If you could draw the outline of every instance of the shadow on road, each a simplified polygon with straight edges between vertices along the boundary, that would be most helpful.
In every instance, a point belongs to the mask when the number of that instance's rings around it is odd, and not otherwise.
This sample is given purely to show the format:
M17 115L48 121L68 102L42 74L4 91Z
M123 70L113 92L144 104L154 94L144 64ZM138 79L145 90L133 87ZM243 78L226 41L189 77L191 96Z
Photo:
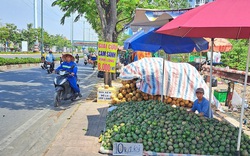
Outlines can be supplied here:
M23 109L28 110L34 110L51 109L55 110L68 109L78 101L73 102L69 101L63 101L62 104L63 108L54 108L53 103L54 93L54 88L53 81L56 76L55 74L47 74L46 71L39 68L32 68L30 69L23 70L8 72L0 73L0 108L3 108L11 110L19 110ZM90 92L94 86L96 82L96 73L90 78L85 80L83 76L79 76L81 80L80 85L81 91L83 95L82 99L87 98ZM87 72L83 74L90 74Z

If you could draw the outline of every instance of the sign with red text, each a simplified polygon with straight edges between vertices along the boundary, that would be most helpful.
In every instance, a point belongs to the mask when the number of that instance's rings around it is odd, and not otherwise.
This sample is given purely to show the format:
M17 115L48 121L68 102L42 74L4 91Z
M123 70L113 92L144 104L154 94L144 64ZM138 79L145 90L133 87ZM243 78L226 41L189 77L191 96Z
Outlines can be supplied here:
M101 71L113 73L117 72L116 71L116 67L117 53L118 45L117 43L107 42L98 42L98 61L97 59L98 70Z

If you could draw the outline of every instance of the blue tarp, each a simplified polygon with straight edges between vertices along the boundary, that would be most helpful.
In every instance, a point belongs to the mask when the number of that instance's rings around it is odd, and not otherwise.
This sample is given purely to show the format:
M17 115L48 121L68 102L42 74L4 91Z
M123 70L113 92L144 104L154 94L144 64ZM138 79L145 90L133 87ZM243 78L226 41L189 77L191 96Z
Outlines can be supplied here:
M182 53L189 53L193 51L194 49L197 51L205 50L209 48L209 43L203 38L198 38L180 37L162 34L156 33L154 32L159 28L152 28L147 32L146 33L143 29L130 38L125 41L124 44L124 49L131 49L135 51L141 51L156 52L159 50L163 50L167 53L169 54Z

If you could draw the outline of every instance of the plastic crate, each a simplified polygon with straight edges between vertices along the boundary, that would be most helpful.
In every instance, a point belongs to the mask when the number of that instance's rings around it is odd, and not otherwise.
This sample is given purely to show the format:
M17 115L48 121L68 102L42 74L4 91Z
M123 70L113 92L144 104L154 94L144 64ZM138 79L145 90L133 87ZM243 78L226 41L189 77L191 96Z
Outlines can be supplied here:
M214 95L218 100L220 102L225 102L227 97L227 91L225 90L214 90Z
M189 58L189 62L194 62L195 56L190 56Z

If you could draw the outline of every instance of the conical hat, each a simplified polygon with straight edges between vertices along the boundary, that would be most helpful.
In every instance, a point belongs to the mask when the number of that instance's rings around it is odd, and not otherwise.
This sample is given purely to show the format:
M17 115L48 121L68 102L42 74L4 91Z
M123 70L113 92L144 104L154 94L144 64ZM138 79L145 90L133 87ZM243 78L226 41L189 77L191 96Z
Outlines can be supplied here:
M75 61L74 55L73 57L71 54L63 54L62 59L66 61L66 57L70 57L71 59L71 61Z

